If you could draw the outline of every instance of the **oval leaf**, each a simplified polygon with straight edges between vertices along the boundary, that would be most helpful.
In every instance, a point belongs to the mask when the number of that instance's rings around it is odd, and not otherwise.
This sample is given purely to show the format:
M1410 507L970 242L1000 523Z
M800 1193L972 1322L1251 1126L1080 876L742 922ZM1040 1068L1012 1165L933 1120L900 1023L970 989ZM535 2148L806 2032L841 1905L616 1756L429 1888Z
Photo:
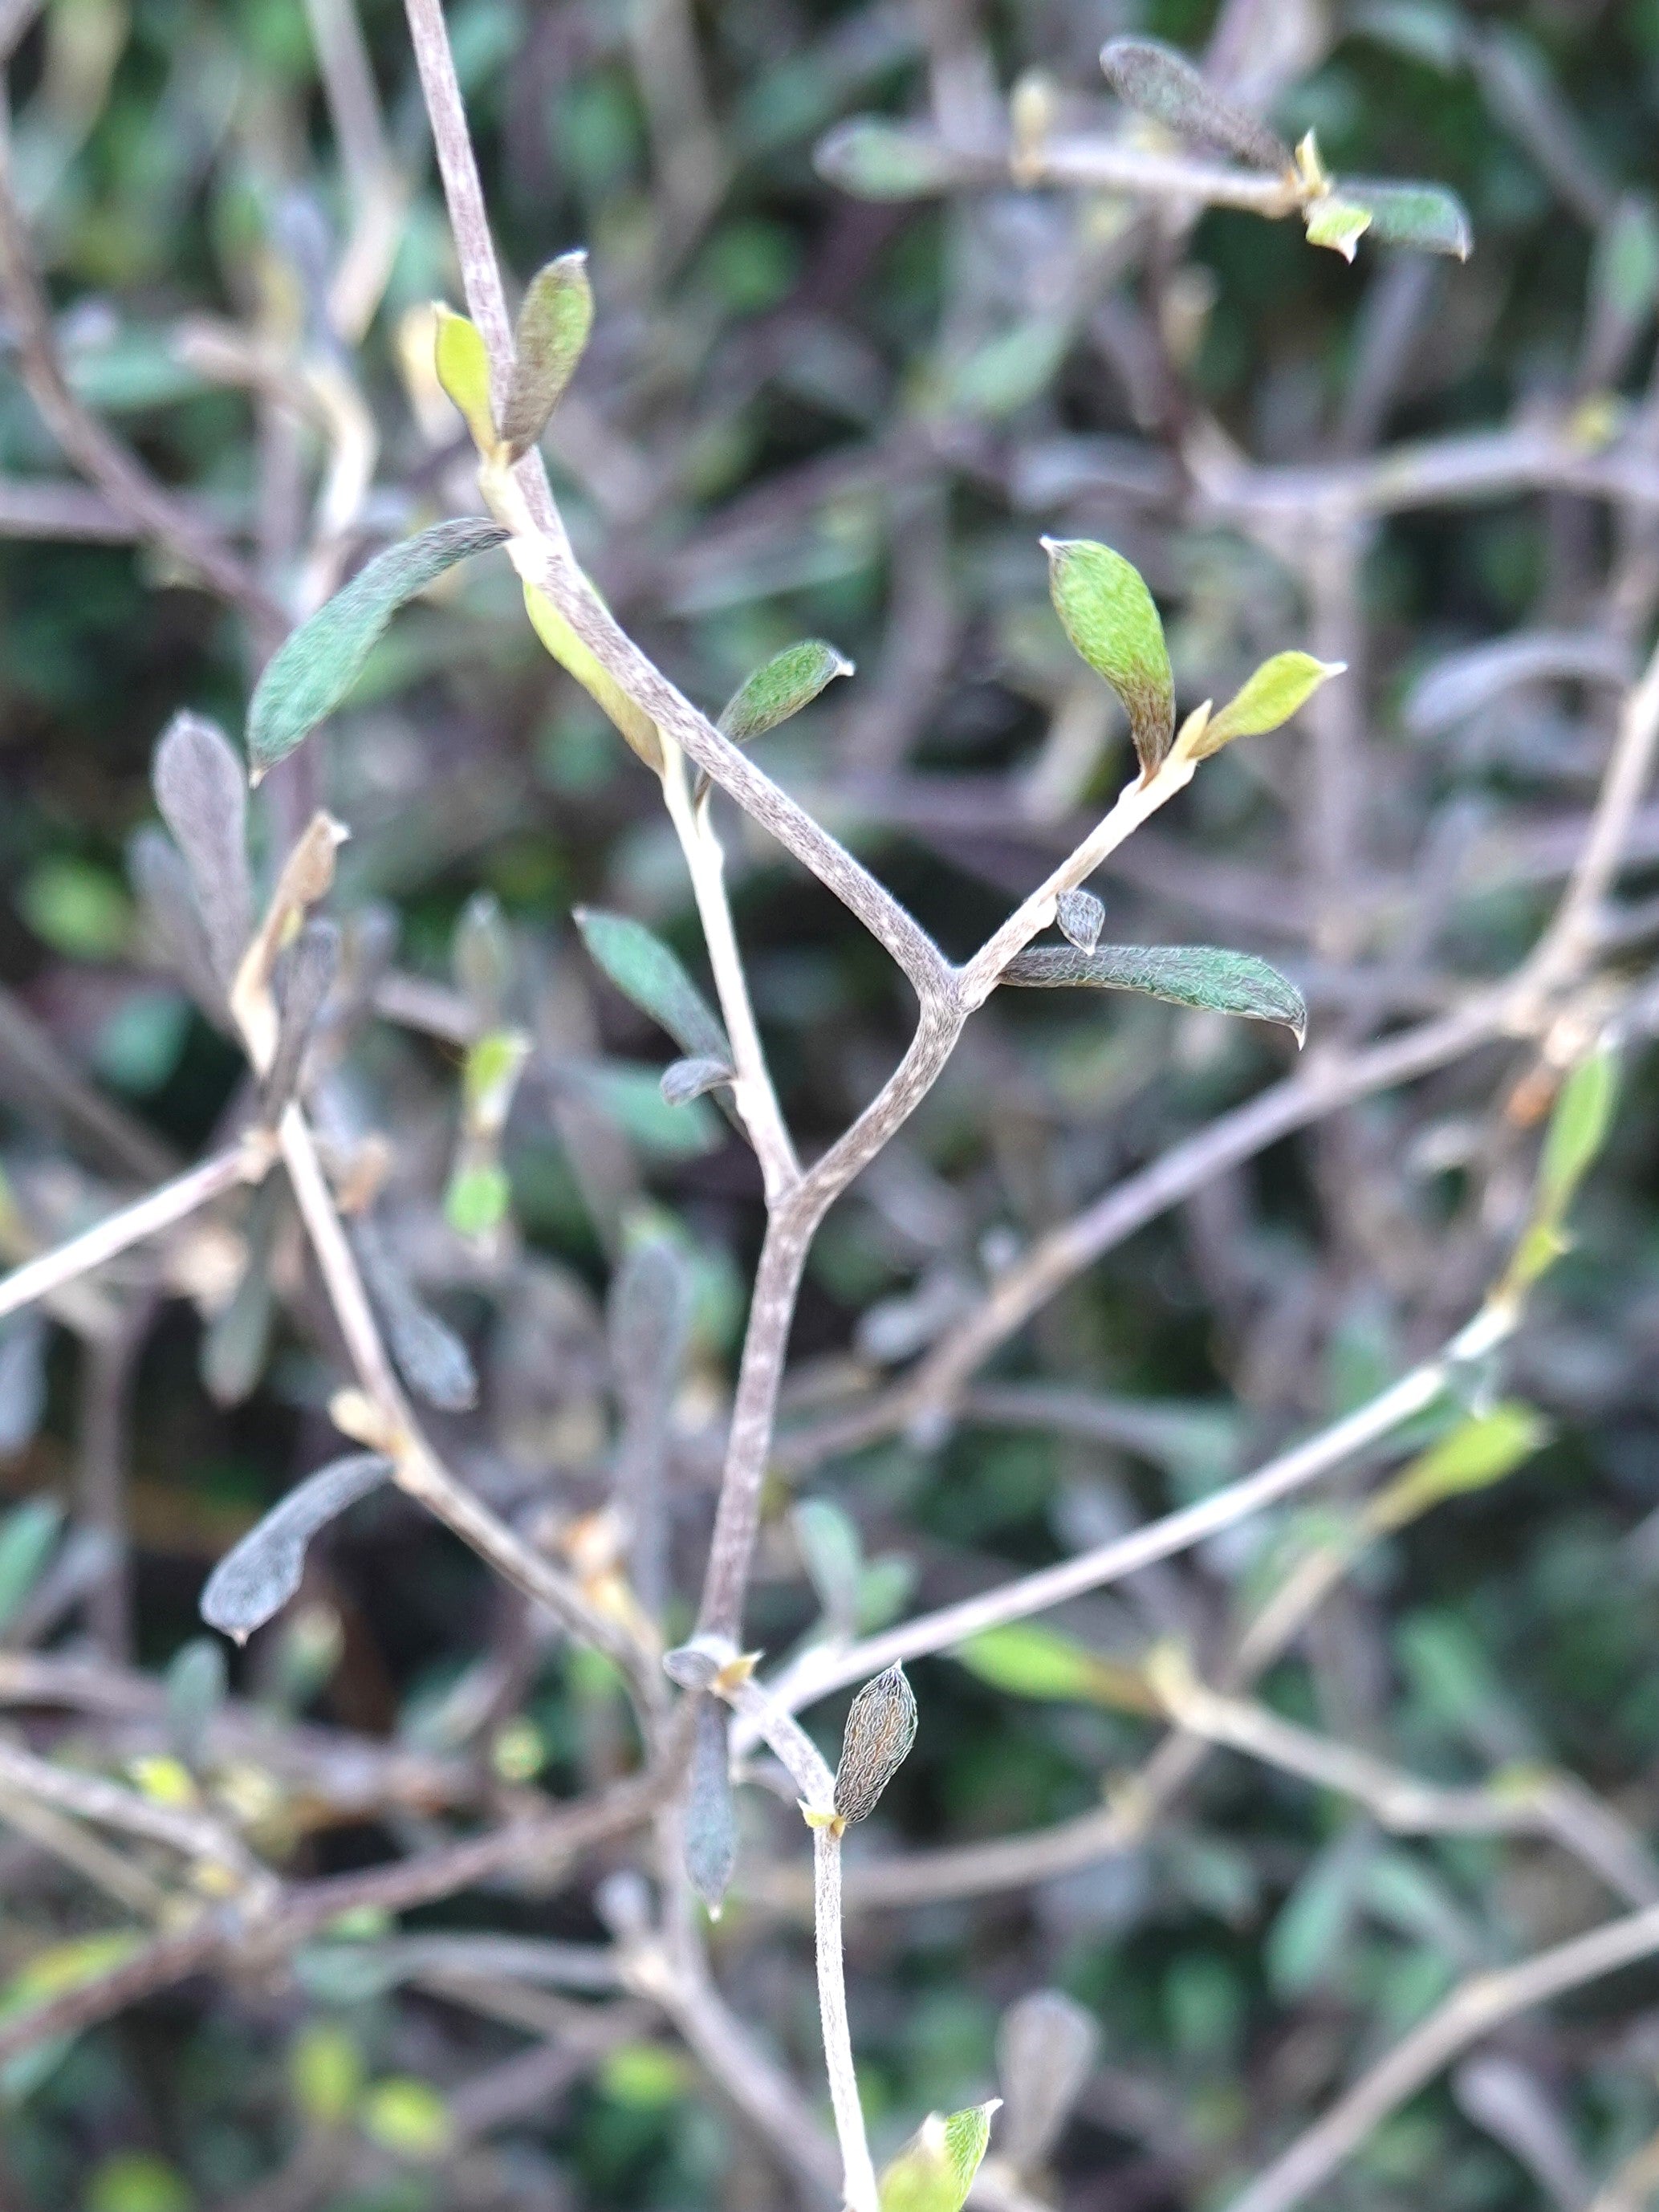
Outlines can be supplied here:
M756 670L732 698L720 717L719 729L736 744L745 744L775 727L807 707L836 678L852 675L854 665L822 639L809 639L787 647Z
M1152 775L1169 751L1175 728L1174 684L1163 627L1152 596L1139 572L1115 550L1092 540L1041 540L1050 561L1050 595L1074 650L1112 685L1127 710L1136 752L1145 777Z
M835 1782L834 1804L836 1814L848 1824L864 1819L873 1808L913 1745L918 1726L915 1700L901 1664L894 1665L861 1687L849 1709Z
M875 201L899 201L935 195L945 189L952 179L953 165L948 150L931 131L869 115L850 118L829 133L814 149L814 166L822 179L855 197Z
M464 418L479 453L488 458L495 453L497 443L491 403L489 365L482 335L469 319L439 303L435 305L434 367L440 384Z
M574 915L590 955L619 991L672 1036L684 1053L694 1058L718 1060L729 1067L732 1054L722 1026L676 955L647 928L630 918L592 908L578 908Z
M1260 665L1227 705L1200 730L1194 750L1196 759L1208 758L1236 738L1266 733L1286 722L1327 680L1346 671L1345 662L1324 662L1300 650L1278 653Z
M307 1544L321 1528L387 1480L392 1473L391 1462L380 1454L350 1455L326 1466L302 1481L220 1561L208 1579L200 1601L201 1615L211 1626L240 1643L278 1611L300 1587Z
M235 973L252 926L252 896L246 842L246 781L242 763L226 737L213 724L187 712L176 714L157 743L152 773L153 787L161 812L187 866L216 971L227 987Z
M662 772L664 760L659 736L655 723L631 698L582 641L548 596L533 584L525 583L524 596L530 621L544 648L588 693L614 724L635 753L658 774Z
M1003 2015L997 2035L998 2068L1007 2112L1000 2135L1000 2154L1017 2172L1026 2173L1043 2164L1096 2064L1101 2039L1095 2016L1060 1990L1036 1990L1012 2006Z
M538 440L553 410L566 388L586 347L593 319L593 305L583 250L561 255L539 270L528 287L519 315L514 337L515 360L503 414L501 434L507 458L516 460Z
M509 533L497 524L471 516L441 523L380 554L285 641L261 675L250 709L247 732L249 758L255 782L296 747L346 696L394 611L462 560L500 544Z
M1270 964L1255 956L1206 946L1153 947L1107 945L1088 953L1072 949L1036 948L1015 956L1003 973L1004 983L1027 988L1091 987L1128 990L1179 1004L1285 1025L1303 1042L1307 1027L1307 1006L1297 988Z
M1255 116L1219 97L1186 56L1158 40L1127 37L1110 40L1101 53L1101 66L1112 88L1126 104L1153 118L1182 136L1271 172L1291 167L1291 150L1277 135Z
M881 2175L878 2188L879 2212L961 2212L988 2145L991 2118L1001 2102L993 2100L947 2118L933 2113Z

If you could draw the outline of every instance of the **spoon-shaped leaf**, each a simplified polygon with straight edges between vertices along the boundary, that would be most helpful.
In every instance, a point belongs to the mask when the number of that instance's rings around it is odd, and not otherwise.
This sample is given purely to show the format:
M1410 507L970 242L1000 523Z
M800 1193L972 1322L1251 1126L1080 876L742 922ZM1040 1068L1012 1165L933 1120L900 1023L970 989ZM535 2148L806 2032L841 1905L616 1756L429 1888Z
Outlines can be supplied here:
M1015 956L1003 973L1003 982L1018 987L1056 988L1082 986L1127 990L1179 1004L1282 1024L1291 1029L1300 1044L1306 1035L1307 1009L1301 994L1287 978L1259 957L1215 947L1101 945L1091 953L1071 948L1035 948Z
M1115 94L1127 105L1152 117L1183 137L1268 171L1289 169L1292 161L1289 147L1253 114L1221 98L1183 53L1158 40L1126 37L1110 40L1100 54L1103 70Z
M1049 558L1051 597L1067 635L1079 654L1114 687L1128 713L1134 745L1144 776L1151 777L1169 751L1175 728L1174 683L1162 624L1146 584L1133 566L1111 548L1094 541L1042 539Z
M248 717L247 741L252 781L257 782L303 740L347 696L394 611L459 562L501 543L509 533L497 524L471 516L441 523L380 554L285 641L265 669L256 689Z
M157 744L151 777L159 808L186 864L217 974L227 987L235 972L252 927L252 897L246 843L246 781L243 765L228 739L213 724L185 711L174 716Z
M732 1054L721 1024L676 955L650 931L633 919L593 908L580 908L574 915L590 955L620 992L664 1029L689 1057L715 1060L730 1067Z
M514 333L515 359L502 415L501 438L507 459L515 461L539 439L552 411L569 382L587 342L593 318L592 295L586 273L585 251L564 253L542 268L530 283L521 306Z
M328 1465L302 1481L222 1559L209 1577L200 1601L201 1615L209 1624L240 1644L281 1608L300 1587L307 1546L321 1528L389 1479L392 1462L377 1453L349 1455Z

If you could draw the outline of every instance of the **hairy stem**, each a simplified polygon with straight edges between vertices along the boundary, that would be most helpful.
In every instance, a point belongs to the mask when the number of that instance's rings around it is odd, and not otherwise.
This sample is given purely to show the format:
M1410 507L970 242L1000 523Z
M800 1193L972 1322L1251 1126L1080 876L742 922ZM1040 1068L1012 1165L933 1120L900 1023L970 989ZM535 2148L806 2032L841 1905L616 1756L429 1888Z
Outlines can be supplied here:
M831 2102L842 2161L847 2212L879 2212L876 2178L866 2137L854 2061L845 1988L842 1905L842 1838L836 1826L826 1824L814 1832L814 1919L820 2014Z

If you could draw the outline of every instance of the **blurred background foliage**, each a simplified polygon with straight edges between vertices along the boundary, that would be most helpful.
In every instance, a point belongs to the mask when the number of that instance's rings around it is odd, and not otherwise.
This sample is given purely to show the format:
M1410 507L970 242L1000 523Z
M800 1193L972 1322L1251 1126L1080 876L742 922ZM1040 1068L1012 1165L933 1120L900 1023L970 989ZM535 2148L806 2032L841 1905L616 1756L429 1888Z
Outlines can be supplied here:
M1194 0L459 0L455 46L508 268L589 247L598 319L550 453L586 565L621 618L693 697L714 709L762 658L809 634L859 664L801 720L763 740L767 766L884 875L946 948L964 954L1117 787L1129 761L1103 693L1082 690L1048 605L1038 537L1059 528L1108 538L1142 567L1168 621L1183 702L1225 694L1266 650L1314 641L1306 516L1275 547L1194 491L1194 453L1231 447L1270 468L1363 466L1377 443L1565 424L1577 452L1603 451L1650 403L1659 9L1651 0L1311 0L1255 10L1274 115L1339 171L1434 177L1467 202L1478 247L1467 264L1310 250L1296 225L1217 210L1146 240L1121 203L1075 191L862 199L824 181L813 149L837 122L974 106L1038 68L1085 120L1109 113L1097 55L1130 28L1199 49L1216 10ZM390 1134L404 1253L486 1376L487 1415L466 1447L476 1479L569 1505L601 1497L608 1431L599 1318L618 1220L642 1204L696 1272L683 1600L760 1224L756 1177L707 1105L665 1109L659 1039L597 978L575 941L572 905L591 900L651 920L696 968L699 940L650 780L524 626L504 563L475 563L402 618L325 740L328 801L351 826L338 906L396 922L397 972L450 993L465 919L487 894L538 1051L507 1132L515 1291L452 1247L434 1194L457 1111L453 1040L368 1026L350 1073L364 1120ZM878 2140L988 2091L999 2011L1046 1982L1097 2016L1104 2054L1057 2156L1057 2202L1119 2212L1224 2201L1281 2125L1317 2105L1460 1977L1587 1925L1598 1903L1542 1844L1389 1837L1349 1804L1224 1754L1143 1847L1002 1893L855 1915L848 1930L865 2094ZM1004 1376L1047 1377L1123 1412L1117 1442L966 1421L944 1439L888 1439L799 1479L858 1524L873 1623L1200 1495L1431 1351L1477 1303L1512 1222L1528 1145L1509 1110L1522 1063L1505 1048L1216 1176L1064 1291L1000 1360ZM1296 976L1314 1049L1504 974L1534 935L1575 846L1631 653L1604 617L1607 563L1647 524L1629 509L1521 480L1384 517L1360 547L1352 683L1364 708L1334 881L1304 729L1229 754L1099 884L1111 937L1218 939L1264 953ZM312 23L337 0L51 0L10 69L14 174L60 318L73 385L163 478L204 505L280 584L319 452L222 366L228 333L277 348L311 329L351 210ZM1544 1413L1553 1439L1500 1488L1375 1547L1271 1680L1292 1715L1445 1781L1547 1761L1573 1769L1645 1833L1659 1814L1655 1097L1632 1055L1617 1133L1579 1210L1580 1245L1545 1285L1507 1386ZM76 2041L10 2087L0 2189L18 2207L181 2212L240 2203L307 2133L349 2125L357 2160L313 2197L356 2212L457 2204L747 2207L785 2185L647 2021L544 2100L470 2133L465 2083L522 2032L355 1980L342 1942L299 1960L297 1979L190 1987ZM72 531L0 539L0 974L67 1060L181 1159L205 1144L237 1092L240 1060L157 963L127 877L151 751L181 704L240 726L253 667L245 627L154 556ZM1136 1164L1284 1073L1279 1033L1088 994L998 1000L896 1149L842 1203L818 1243L796 1339L793 1405L834 1405L959 1319L1012 1257ZM1659 1970L1598 1985L1392 2118L1328 2201L1502 2212L1585 2191L1659 2127ZM198 1383L204 1322L185 1297L145 1314L125 1423L133 1656L159 1673L198 1632L204 1574L252 1516L325 1455L332 1367L279 1313L258 1382L216 1406ZM240 1693L286 1716L445 1749L449 1695L506 1603L449 1538L384 1499L356 1510L314 1563L299 1607L232 1662ZM1042 1648L921 1663L920 1742L882 1808L880 1849L928 1848L1038 1828L1099 1804L1155 1739L1112 1679L1047 1689ZM732 836L739 926L781 1091L805 1149L837 1133L902 1050L908 994L848 918L746 830ZM420 181L398 216L384 302L350 365L380 441L366 545L477 501L420 351L432 299L457 289L399 9L362 9L396 167ZM0 1577L18 1607L84 1509L86 1357L66 1332L12 1357ZM504 1788L591 1784L625 1759L630 1737L603 1664L500 1632L519 1656L493 1734L463 1745ZM1318 1504L1073 1608L1056 1625L1108 1658L1156 1636L1213 1639L1246 1591L1320 1527ZM741 1875L714 1954L724 1985L802 2077L819 2069L809 1954L781 1893ZM1580 679L1437 709L1429 680L1474 646L1530 630L1595 632L1606 648ZM107 1201L10 1064L3 1159L12 1204L68 1222ZM0 2004L26 1996L27 1961L102 1924L19 1844L0 1897ZM749 1624L785 1650L815 1612L781 1476ZM410 1923L593 1939L588 1890L465 1899ZM62 479L62 462L16 380L0 374L0 477ZM384 1847L374 1821L289 1838L313 1870L367 1863ZM745 1809L750 1855L782 1867L799 1838ZM1639 817L1638 861L1659 858L1659 820Z

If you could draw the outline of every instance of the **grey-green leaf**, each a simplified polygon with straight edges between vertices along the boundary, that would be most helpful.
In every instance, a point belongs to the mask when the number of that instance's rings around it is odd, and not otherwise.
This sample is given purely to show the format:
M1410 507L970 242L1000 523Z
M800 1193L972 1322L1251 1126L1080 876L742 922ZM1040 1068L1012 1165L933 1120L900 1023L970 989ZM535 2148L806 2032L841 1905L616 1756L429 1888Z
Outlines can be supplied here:
M247 723L247 750L255 783L296 746L345 699L393 612L461 561L501 544L509 533L500 526L475 516L442 522L391 548L374 560L287 639L265 668L254 693Z
M1127 104L1151 116L1180 135L1268 171L1288 169L1292 158L1286 144L1259 118L1220 97L1183 53L1158 40L1126 37L1109 41L1101 52L1101 66L1113 89Z
M217 1564L203 1590L199 1608L205 1621L239 1643L276 1614L300 1587L307 1547L320 1528L391 1477L392 1463L380 1454L364 1453L345 1456L323 1468L301 1482Z
M62 1528L63 1512L55 1501L33 1498L18 1505L0 1520L0 1632L6 1627L28 1597L56 1548Z
M204 1752L209 1733L225 1701L227 1674L222 1645L210 1637L193 1637L179 1650L168 1665L164 1680L167 1733L176 1754L190 1767L198 1766Z
M574 917L590 955L619 991L666 1031L688 1057L718 1060L730 1066L732 1054L721 1024L676 955L650 931L633 919L592 908L576 908Z
M721 1059L699 1056L678 1059L664 1070L659 1086L664 1102L671 1105L681 1105L734 1082L734 1071Z
M538 440L553 410L568 384L586 346L592 324L593 305L583 250L561 255L541 269L527 287L514 332L515 359L501 424L501 439L510 459L517 459Z
M1095 2065L1099 2051L1099 2029L1094 2016L1060 1990L1039 1990L1018 2001L1003 2015L997 2035L998 2069L1006 2109L1000 2136L1000 2153L1018 2173L1030 2173L1045 2162Z
M851 676L854 665L835 647L820 639L807 639L784 649L753 672L728 702L720 717L719 728L737 744L747 744L806 708L836 677Z
M341 938L337 925L325 918L309 921L284 957L278 975L279 1018L276 1054L262 1088L261 1104L264 1120L273 1127L299 1086L307 1054L324 1006L339 972Z
M1112 685L1127 710L1135 749L1144 775L1151 776L1169 751L1175 729L1174 681L1161 620L1145 581L1133 566L1111 548L1095 541L1042 539L1049 560L1051 595L1066 635L1079 655Z
M402 1265L391 1250L373 1216L365 1212L354 1222L351 1240L368 1288L386 1328L388 1343L397 1366L410 1389L427 1403L443 1411L459 1412L471 1407L477 1398L477 1376L470 1352L459 1336L424 1303Z
M685 1814L684 1847L686 1869L692 1887L714 1918L719 1917L736 1863L738 1838L729 1767L727 1710L717 1698L704 1698L696 1711Z
M814 165L823 179L858 198L877 201L899 201L936 195L948 187L955 168L949 151L933 132L867 114L847 119L820 141L814 152Z
M874 1807L915 1742L918 1717L915 1697L901 1664L896 1663L862 1686L849 1708L835 1780L834 1810L848 1824L866 1818Z
M1057 901L1056 919L1060 930L1073 945L1085 952L1092 951L1097 945L1104 925L1105 909L1098 897L1080 887L1060 893Z
M1467 260L1473 248L1473 234L1468 212L1456 194L1436 184L1343 177L1337 182L1337 193L1343 203L1364 210L1370 218L1368 234L1374 240Z
M1282 1024L1291 1029L1300 1043L1305 1036L1308 1011L1301 994L1285 975L1257 957L1216 947L1102 945L1089 952L1070 948L1035 948L1015 956L1003 973L1003 982L1018 987L1050 988L1090 987L1127 990L1183 1005Z
M246 841L246 781L241 763L228 739L214 725L186 711L173 719L156 745L151 777L158 805L186 866L217 975L227 987L234 976L252 929L252 900Z

